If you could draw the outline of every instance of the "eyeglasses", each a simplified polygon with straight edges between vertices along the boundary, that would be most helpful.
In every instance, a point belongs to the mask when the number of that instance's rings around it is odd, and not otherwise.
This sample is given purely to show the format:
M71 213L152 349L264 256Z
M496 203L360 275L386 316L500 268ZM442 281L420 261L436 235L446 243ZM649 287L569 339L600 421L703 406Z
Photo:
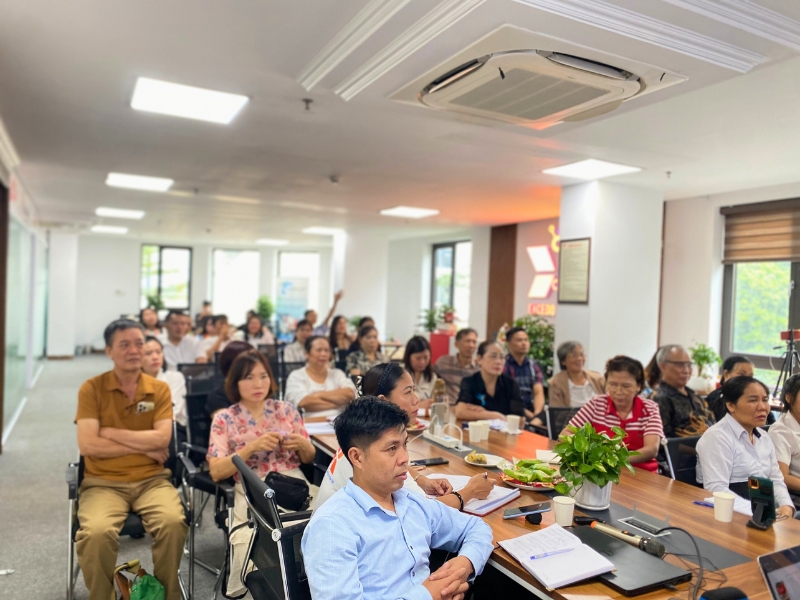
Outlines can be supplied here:
M485 358L489 360L504 360L504 355L500 353L490 353L485 355Z
M694 363L690 361L686 362L674 361L665 361L665 363L671 364L676 366L677 368L682 369L691 369L694 365Z
M625 383L621 384L614 382L606 382L606 390L621 390L625 392L629 392L635 388L635 384Z

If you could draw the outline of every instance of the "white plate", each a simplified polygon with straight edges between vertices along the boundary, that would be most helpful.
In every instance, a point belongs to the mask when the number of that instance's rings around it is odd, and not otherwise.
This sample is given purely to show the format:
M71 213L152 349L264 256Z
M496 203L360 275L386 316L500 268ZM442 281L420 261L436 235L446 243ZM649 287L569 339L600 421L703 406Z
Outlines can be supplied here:
M502 460L506 460L501 457L496 455L481 453L478 454L483 454L485 456L487 463L479 463L468 460L465 456L465 461L470 464L476 466L489 468L493 468L498 466Z

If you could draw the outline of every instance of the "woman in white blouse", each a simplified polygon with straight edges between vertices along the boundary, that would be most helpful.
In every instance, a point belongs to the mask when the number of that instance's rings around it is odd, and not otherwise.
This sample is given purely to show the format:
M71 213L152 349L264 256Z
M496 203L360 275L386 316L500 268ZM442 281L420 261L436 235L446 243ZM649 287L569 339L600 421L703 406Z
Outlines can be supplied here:
M788 488L795 493L800 493L800 402L798 398L800 394L800 375L795 375L786 380L782 392L783 412L776 422L771 426L768 433L775 447L778 465L783 475Z
M298 409L303 409L306 417L330 416L339 414L344 406L356 397L356 388L348 376L338 369L330 368L331 350L328 338L320 336L312 336L305 343L308 362L304 368L292 371L287 380L284 400L291 403Z
M749 477L754 476L769 478L773 483L775 500L778 514L787 517L793 517L795 510L776 457L776 452L772 440L761 427L765 424L769 413L769 391L763 383L751 377L742 376L732 378L725 382L721 389L728 413L724 418L706 431L697 444L698 461L696 470L697 480L707 490L712 492L729 491L745 498L749 497L747 482Z
M259 345L270 345L275 343L275 338L271 331L265 327L262 320L259 315L251 315L248 319L244 329L237 332L232 339L241 340L250 343L252 347L258 349Z
M180 425L185 427L187 423L186 400L186 385L184 375L178 371L166 371L165 366L162 342L157 338L152 336L147 336L145 340L143 360L141 369L144 373L168 384L171 390L174 420Z

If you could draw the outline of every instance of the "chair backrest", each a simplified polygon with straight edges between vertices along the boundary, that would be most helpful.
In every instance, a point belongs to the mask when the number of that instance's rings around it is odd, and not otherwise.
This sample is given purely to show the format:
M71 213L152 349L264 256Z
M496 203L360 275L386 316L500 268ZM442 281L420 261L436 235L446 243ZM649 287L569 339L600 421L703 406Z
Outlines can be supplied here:
M337 348L334 351L334 357L336 362L338 363L340 362L345 363L348 355L350 354L350 350L344 350Z
M218 386L222 380L217 364L205 363L206 364L190 363L186 363L177 365L177 370L183 374L186 380L187 393L208 392Z
M667 461L672 479L695 486L699 486L696 479L696 471L697 457L696 446L701 436L690 436L692 437L668 438L663 441Z
M335 368L336 368L346 373L347 371L347 364L346 360L339 360L335 361Z
M299 362L286 362L282 363L282 372L284 380L294 371L305 367L307 363L304 360Z
M285 600L311 600L310 591L302 560L301 547L302 532L309 521L303 521L285 528L281 521L272 491L238 455L234 455L232 459L239 473L245 494L245 498L254 520L254 534L249 558L257 568L258 574L269 589L270 596Z
M279 351L280 346L276 344L258 344L258 351L262 353L268 360L272 361L273 359L277 361L281 354Z
M188 393L186 397L187 421L187 435L189 443L206 448L208 447L211 421L211 417L206 408L206 403L208 396L208 392L195 393Z
M550 407L546 407L548 437L553 440L558 440L560 433L567 425L572 418L580 409L580 407Z

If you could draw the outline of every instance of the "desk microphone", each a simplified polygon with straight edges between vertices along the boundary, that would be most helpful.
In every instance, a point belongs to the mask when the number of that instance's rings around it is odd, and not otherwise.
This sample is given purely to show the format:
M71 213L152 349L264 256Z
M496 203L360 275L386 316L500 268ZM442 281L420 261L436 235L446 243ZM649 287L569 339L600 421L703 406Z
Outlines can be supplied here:
M654 539L631 534L629 532L621 530L613 526L596 521L591 524L591 527L636 547L652 555L663 558L666 552L664 545L660 542Z

